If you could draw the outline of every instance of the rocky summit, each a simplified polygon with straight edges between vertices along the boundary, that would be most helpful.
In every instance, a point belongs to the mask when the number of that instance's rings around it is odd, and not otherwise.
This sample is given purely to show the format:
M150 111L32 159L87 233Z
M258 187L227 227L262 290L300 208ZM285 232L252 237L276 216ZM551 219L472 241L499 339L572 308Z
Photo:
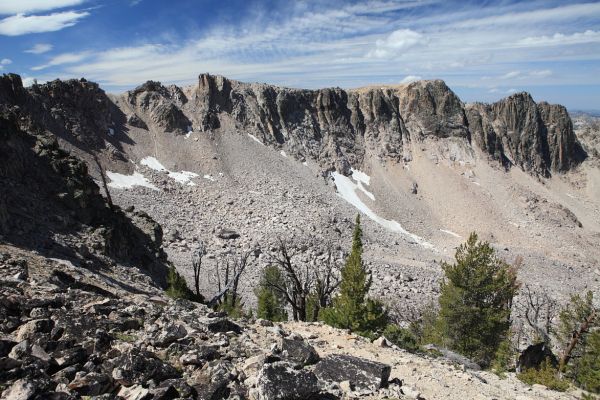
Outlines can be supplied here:
M400 322L409 324L437 298L443 273L440 261L451 261L456 247L476 230L506 262L518 265L518 279L525 287L549 294L562 305L573 292L600 291L600 170L598 121L578 115L573 121L565 107L536 101L527 93L517 93L492 104L464 104L442 80L420 81L401 85L305 90L242 82L202 73L194 85L182 87L149 81L123 94L110 94L86 79L48 82L25 87L17 74L0 76L0 391L2 399L384 399L490 398L503 399L575 399L579 394L575 388L561 394L538 385L528 386L509 373L501 377L445 349L415 355L392 344L384 337L373 340L317 322L271 322L246 314L235 318L213 308L211 301L235 282L237 300L248 310L254 310L262 270L277 261L301 266L307 277L324 267L341 265L350 246L355 214L363 215L364 260L374 280L370 296L382 300ZM176 270L201 301L173 299L165 291ZM520 292L514 304L526 298Z

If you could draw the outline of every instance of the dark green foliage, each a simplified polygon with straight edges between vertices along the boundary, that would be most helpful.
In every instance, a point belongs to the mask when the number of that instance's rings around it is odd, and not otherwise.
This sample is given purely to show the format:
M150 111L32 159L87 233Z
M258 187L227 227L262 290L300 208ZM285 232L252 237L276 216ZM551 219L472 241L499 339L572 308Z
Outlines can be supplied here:
M236 319L245 317L246 315L244 311L243 305L239 297L234 296L226 294L223 298L222 302L217 306L217 309L226 313L230 317Z
M503 378L505 372L507 372L513 368L515 363L515 360L517 352L515 350L510 337L508 337L500 343L496 352L495 357L493 361L491 366L494 372Z
M415 352L418 351L419 347L418 339L413 332L409 329L403 328L397 325L393 324L389 324L383 332L384 337L392 343L399 347L411 352Z
M560 377L557 369L553 368L549 360L545 360L541 365L539 370L532 368L525 371L517 376L521 381L529 385L538 384L543 385L552 390L564 392L568 389L570 385L568 381Z
M287 321L288 317L285 308L285 298L281 293L273 289L272 283L275 283L279 286L283 287L285 284L284 279L278 267L274 265L268 265L264 270L258 288L254 291L257 298L257 317L260 318L277 322Z
M593 329L600 327L600 311L596 309L593 303L593 293L589 290L585 296L575 295L571 296L570 302L561 311L559 315L559 324L557 334L557 339L563 348L560 363L565 372L576 381L580 368L579 364L583 355L588 347L587 342Z
M169 269L167 277L167 282L168 286L166 292L168 296L176 299L180 299L195 300L196 298L193 292L189 289L185 280L177 271L175 267L171 266Z
M439 301L440 308L438 326L442 344L472 359L483 366L488 366L494 357L498 348L509 332L512 299L518 288L515 271L497 256L493 248L486 242L479 242L476 234L472 233L467 242L457 249L454 264L442 263L446 280L442 283Z
M578 363L578 373L575 379L577 385L586 390L595 393L600 393L600 330L596 330L588 336L585 351Z
M340 292L333 300L333 306L321 310L320 317L326 323L332 326L351 330L362 335L369 336L382 332L387 324L388 317L382 303L367 297L372 281L372 277L365 267L362 260L362 230L360 224L360 216L357 215L353 238L352 249L341 272Z

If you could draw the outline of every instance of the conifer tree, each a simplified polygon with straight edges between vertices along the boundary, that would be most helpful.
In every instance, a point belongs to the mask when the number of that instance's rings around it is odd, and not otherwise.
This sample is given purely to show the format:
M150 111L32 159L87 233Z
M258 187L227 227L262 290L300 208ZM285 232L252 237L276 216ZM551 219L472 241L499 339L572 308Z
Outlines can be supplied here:
M272 321L279 322L287 320L287 313L285 310L285 305L286 301L283 294L273 289L273 284L283 287L286 285L280 270L276 265L268 265L264 270L258 287L255 292L257 299L257 317Z
M370 336L385 329L388 320L386 311L381 302L368 298L368 293L372 283L372 277L363 264L362 255L363 250L362 237L362 229L360 223L360 216L357 215L353 236L352 249L341 272L340 293L334 298L332 307L323 309L321 317L327 324L340 328L349 329L363 335Z
M457 249L454 264L442 263L445 279L441 286L441 293L439 299L440 310L438 324L439 332L444 345L470 358L484 366L489 365L502 342L508 337L510 325L511 302L519 287L514 269L497 257L494 249L486 242L479 242L476 234L472 233L466 242Z

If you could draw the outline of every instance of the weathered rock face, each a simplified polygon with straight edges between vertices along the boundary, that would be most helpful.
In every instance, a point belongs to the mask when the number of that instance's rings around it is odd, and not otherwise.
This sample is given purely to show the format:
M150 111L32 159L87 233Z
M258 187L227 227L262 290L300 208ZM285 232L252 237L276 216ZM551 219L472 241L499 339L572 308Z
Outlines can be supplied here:
M411 158L408 142L428 136L444 137L455 136L468 140L469 133L461 101L442 81L423 81L396 88L372 88L347 91L337 88L314 90L291 89L258 84L246 84L229 80L223 77L202 74L193 99L202 129L209 130L220 127L223 118L232 118L241 129L251 132L267 144L282 145L293 155L302 160L308 157L318 160L326 170L334 169L346 173L350 167L361 163L367 150L378 156L398 160Z
M0 85L0 102L20 106L27 115L53 133L88 151L110 150L114 159L125 159L114 136L123 131L124 124L143 129L151 127L181 135L194 127L210 132L225 125L254 135L265 144L285 148L286 152L300 160L315 159L325 171L335 170L348 174L351 166L361 166L366 154L397 161L412 159L410 143L428 138L455 138L477 146L506 167L515 165L533 174L547 176L555 172L565 172L577 165L585 156L574 134L570 118L564 107L545 103L536 104L528 93L519 93L490 105L480 103L464 105L442 80L422 81L391 87L372 87L350 90L331 88L316 90L291 89L262 84L247 84L208 74L201 74L196 87L185 92L175 85L164 86L158 82L149 81L122 96L128 118L96 84L84 80L54 81L24 90L18 75L5 75Z
M129 103L133 106L149 114L152 122L161 128L166 132L172 132L181 134L187 132L191 124L188 118L182 112L180 107L184 105L187 101L185 94L177 86L173 85L166 87L159 82L149 81L126 94ZM147 130L147 124L136 115L130 119L136 124L133 125Z
M529 172L543 176L548 176L553 172L563 172L578 164L583 155L574 133L571 120L565 108L559 105L551 105L544 102L536 104L528 93L518 93L491 105L477 103L466 106L466 114L474 142L495 159L502 162L506 167L516 165Z
M56 136L49 133L19 107L0 104L0 181L3 188L0 195L0 233L4 241L45 253L80 258L91 265L111 262L107 258L145 270L159 285L164 286L167 268L166 255L160 249L162 242L162 229L147 214L136 212L127 213L116 207L110 207L101 195L98 187L89 175L86 164L60 148ZM1 80L3 88L13 81L12 88L19 93L18 82L10 78Z

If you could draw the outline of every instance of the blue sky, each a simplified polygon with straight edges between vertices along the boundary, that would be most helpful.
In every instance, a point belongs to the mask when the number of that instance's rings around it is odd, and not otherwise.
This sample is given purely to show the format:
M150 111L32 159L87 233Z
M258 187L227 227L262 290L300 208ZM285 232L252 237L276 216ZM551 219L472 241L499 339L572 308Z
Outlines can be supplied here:
M417 79L442 78L465 101L494 101L516 91L530 91L535 99L564 104L571 109L600 109L600 2L535 1L443 1L439 0L297 1L85 0L0 0L0 72L20 73L27 85L35 78L40 82L57 78L85 78L98 82L108 92L122 92L150 79L166 83L193 84L201 72L221 74L234 79L308 88L335 86L347 88L376 84L394 84Z

